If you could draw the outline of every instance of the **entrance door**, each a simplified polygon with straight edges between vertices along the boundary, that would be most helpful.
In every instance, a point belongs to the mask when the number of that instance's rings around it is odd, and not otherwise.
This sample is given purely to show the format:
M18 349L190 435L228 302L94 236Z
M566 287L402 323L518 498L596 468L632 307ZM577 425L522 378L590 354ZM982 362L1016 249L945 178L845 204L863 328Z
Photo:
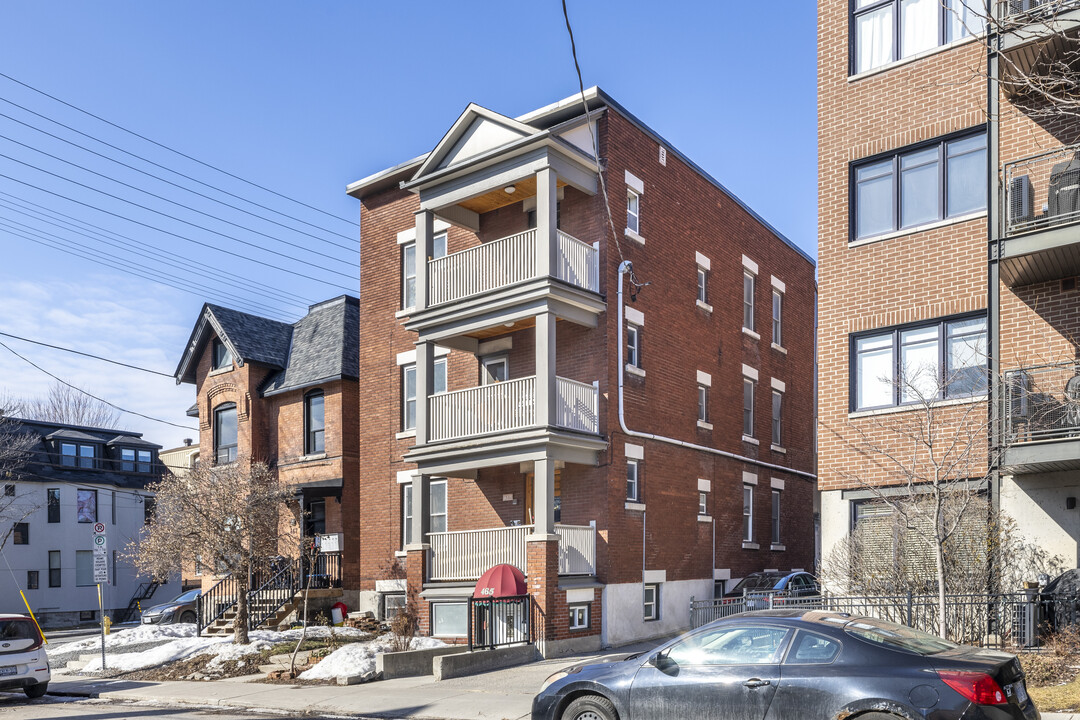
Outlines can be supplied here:
M533 524L534 520L534 473L526 473L525 478L525 524ZM553 520L555 524L561 522L561 470L556 469L554 475L554 503Z

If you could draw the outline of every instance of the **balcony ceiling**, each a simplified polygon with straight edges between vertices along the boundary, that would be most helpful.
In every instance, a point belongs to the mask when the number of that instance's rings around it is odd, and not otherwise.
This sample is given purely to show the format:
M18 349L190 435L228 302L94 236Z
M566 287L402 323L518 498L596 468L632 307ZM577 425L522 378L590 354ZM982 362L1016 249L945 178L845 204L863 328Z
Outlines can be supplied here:
M504 188L494 190L457 204L476 213L481 214L516 203L536 195L536 184L535 175L512 183L515 188L515 193L507 193ZM559 179L556 186L562 188L567 185L566 181Z
M1080 438L1072 438L1067 440L1035 443L1020 443L1011 447L1004 453L1001 464L1005 472L1018 475L1067 471L1080 469Z
M1000 264L1001 279L1009 288L1080 275L1080 226L1073 224L1048 230L1031 233L1006 240Z

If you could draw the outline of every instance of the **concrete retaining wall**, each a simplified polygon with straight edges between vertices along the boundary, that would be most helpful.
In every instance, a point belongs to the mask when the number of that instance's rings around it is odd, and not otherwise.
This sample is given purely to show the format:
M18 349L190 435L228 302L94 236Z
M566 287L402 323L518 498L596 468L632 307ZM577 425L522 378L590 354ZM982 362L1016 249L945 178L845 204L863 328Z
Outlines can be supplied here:
M433 673L436 680L454 678L527 663L539 659L539 655L534 645L524 645L445 655L433 658Z
M429 675L433 674L434 659L441 656L467 652L467 646L448 646L441 647L380 654L376 655L376 672L381 674L383 679L390 679L404 677Z

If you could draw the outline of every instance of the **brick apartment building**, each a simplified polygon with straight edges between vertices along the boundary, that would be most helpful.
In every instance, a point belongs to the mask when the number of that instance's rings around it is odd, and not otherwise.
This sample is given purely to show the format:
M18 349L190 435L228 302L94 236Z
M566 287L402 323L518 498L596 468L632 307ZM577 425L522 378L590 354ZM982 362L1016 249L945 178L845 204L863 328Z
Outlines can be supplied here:
M846 535L861 518L869 518L883 510L874 490L844 479L845 473L861 474L865 483L884 486L897 481L859 456L850 443L853 431L889 414L912 412L913 394L899 380L914 367L931 368L940 381L939 413L951 423L973 406L987 419L980 439L999 461L984 484L987 501L1017 521L1026 538L1073 566L1078 560L1080 512L1074 509L1080 483L1080 418L1072 417L1067 383L1074 375L1080 317L1075 277L1080 274L1079 121L1046 116L1046 106L1017 95L1016 75L1066 57L1080 26L1080 2L1027 0L988 3L994 16L989 35L982 3L953 0L819 0L819 447L823 553Z
M345 559L345 587L359 591L361 607L374 606L381 590L397 591L403 574L418 597L424 633L450 638L466 635L467 601L480 574L499 562L524 570L536 610L538 643L547 654L661 635L686 626L690 597L706 598L752 570L812 568L814 560L814 262L702 170L598 88L587 90L588 118L578 95L513 119L471 104L431 152L351 184L348 192L361 201L360 375L364 389L356 512L342 517L346 546L360 548ZM610 226L593 147L596 137L612 216Z
M359 301L354 297L342 296L310 306L308 313L293 325L214 305L204 305L175 373L177 382L195 384L197 398L187 415L198 418L200 431L198 457L200 462L227 463L242 458L269 463L284 484L291 486L303 512L304 536L329 536L323 553L341 552L342 515L356 512L356 478L360 439L358 431L359 399L357 364L359 353ZM213 579L212 572L197 562L184 572L184 585L205 585ZM177 474L185 471L184 457L193 461L191 449L179 448L168 454ZM296 549L282 548L283 554L293 554Z

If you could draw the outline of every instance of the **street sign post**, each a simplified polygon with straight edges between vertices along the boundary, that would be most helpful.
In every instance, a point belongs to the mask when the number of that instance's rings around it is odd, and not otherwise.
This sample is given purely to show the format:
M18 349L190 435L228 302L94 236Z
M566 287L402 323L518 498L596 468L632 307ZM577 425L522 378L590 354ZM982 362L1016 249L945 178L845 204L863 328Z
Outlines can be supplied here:
M106 670L105 637L105 619L103 603L102 584L108 584L108 569L106 527L104 523L98 522L93 525L93 540L92 544L94 581L97 585L99 604L99 612L101 623L101 636L102 670Z

